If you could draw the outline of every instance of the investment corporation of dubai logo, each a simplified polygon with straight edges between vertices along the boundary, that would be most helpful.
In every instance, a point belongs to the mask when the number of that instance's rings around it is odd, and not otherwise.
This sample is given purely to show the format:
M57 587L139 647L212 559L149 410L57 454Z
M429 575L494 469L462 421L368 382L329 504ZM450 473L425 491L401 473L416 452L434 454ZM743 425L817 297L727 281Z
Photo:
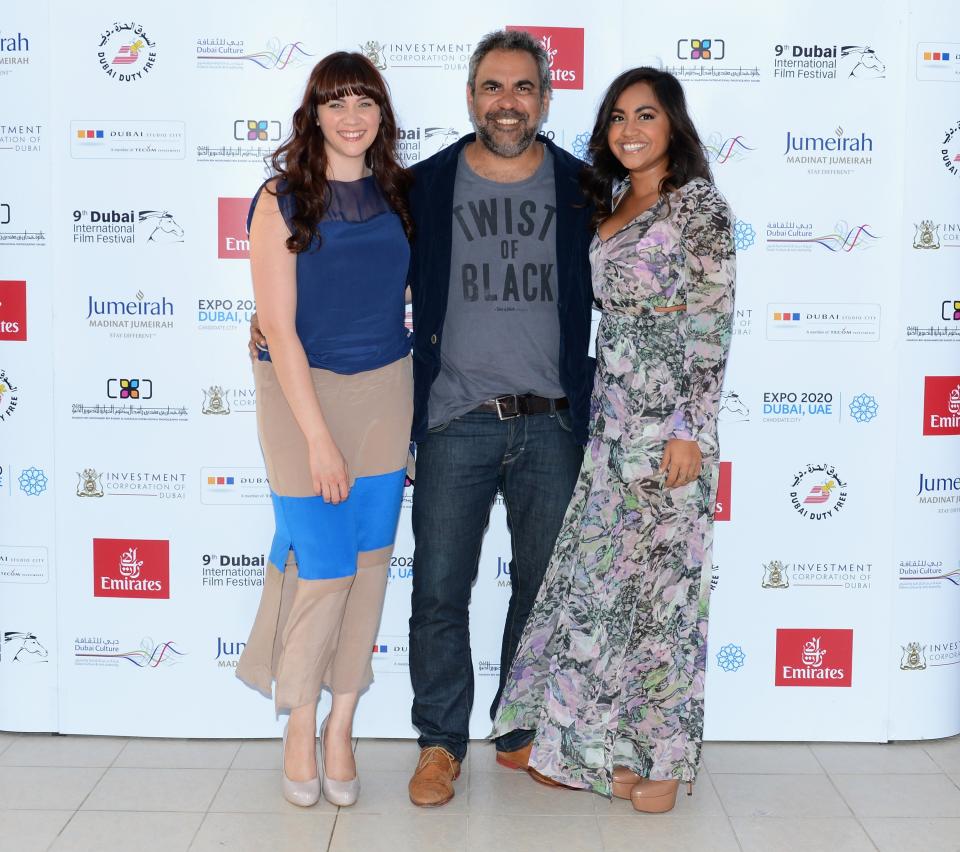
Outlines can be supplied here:
M790 501L795 511L807 520L821 520L833 517L841 511L846 504L848 496L848 485L840 479L834 466L825 464L809 464L795 475L789 495Z
M746 655L741 646L731 643L722 646L716 656L717 664L722 671L729 673L739 671L745 665Z
M927 436L952 435L960 435L960 376L926 376L924 382L924 406L922 435Z
M931 219L925 219L913 224L914 232L912 243L913 249L922 251L931 250L935 251L941 248L960 248L960 222L954 222L938 223Z
M714 521L730 521L732 514L732 462L722 460L719 464L718 477L718 486L715 507Z
M167 500L182 500L186 499L187 483L187 474L173 470L130 469L100 470L94 467L86 467L77 472L75 495L79 498L128 497L149 497Z
M136 648L113 637L105 637L94 634L89 636L79 636L74 639L74 663L79 666L89 666L108 667L129 669L128 663L137 669L150 671L172 667L183 661L186 654L178 644L173 641L156 642L152 637L144 637Z
M218 202L218 259L249 259L249 234L247 230L247 217L250 209L251 199L245 198L219 197Z
M116 22L102 33L97 54L100 66L106 75L120 82L127 83L140 80L154 68L157 57L156 44L149 37L143 27L135 22Z
M14 413L18 405L19 400L18 395L18 389L4 369L0 366L0 423L8 420Z
M776 632L776 661L775 686L850 687L852 683L853 629L789 629L779 628Z
M900 646L900 671L923 671L927 669L960 664L960 640L955 641L910 641Z
M226 388L218 383L202 389L203 399L201 410L202 415L221 416L233 413L255 413L256 407L256 393L255 388Z
M27 313L26 280L0 280L0 341L27 341Z
M584 29L567 27L515 26L506 26L507 31L525 31L538 40L548 56L552 88L557 89L575 89L582 90L584 86Z
M38 154L42 151L43 131L43 125L36 123L7 125L0 122L0 155L7 154Z
M93 538L93 551L94 597L170 598L169 566L169 540L119 539Z
M844 561L838 562L784 562L780 560L773 560L762 564L761 588L780 590L794 588L811 588L841 590L861 592L871 590L873 564L869 562Z
M359 51L370 60L379 70L394 69L414 69L432 71L466 71L473 48L473 43L466 41L449 40L437 41L424 41L382 42L373 38L358 44Z
M885 77L886 65L876 51L868 45L853 45L815 44L775 44L773 50L774 57L773 72L774 79L789 80L880 79Z
M42 664L49 662L49 654L46 646L40 641L35 633L27 631L4 631L0 648L0 663L20 665Z
M310 63L315 54L300 40L288 41L273 36L258 50L254 44L244 39L238 39L215 36L197 38L195 45L197 68L208 70L225 70L239 72L249 69L261 71L281 71L301 68Z

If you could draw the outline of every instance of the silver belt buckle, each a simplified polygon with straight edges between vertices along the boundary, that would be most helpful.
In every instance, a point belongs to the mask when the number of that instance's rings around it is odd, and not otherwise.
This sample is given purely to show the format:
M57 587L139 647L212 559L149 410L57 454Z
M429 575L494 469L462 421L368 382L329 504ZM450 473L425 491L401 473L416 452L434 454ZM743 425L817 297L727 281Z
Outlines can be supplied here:
M520 416L519 405L518 399L516 395L509 395L507 396L494 398L493 402L495 403L499 420L503 421L510 419L514 419ZM514 400L516 411L513 413L508 413L504 414L502 407L503 400L510 398Z

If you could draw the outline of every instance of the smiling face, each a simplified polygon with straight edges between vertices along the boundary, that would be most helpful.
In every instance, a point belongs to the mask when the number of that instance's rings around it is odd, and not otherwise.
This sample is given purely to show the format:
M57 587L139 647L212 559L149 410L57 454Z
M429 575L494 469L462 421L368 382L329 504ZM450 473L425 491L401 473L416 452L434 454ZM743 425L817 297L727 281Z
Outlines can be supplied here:
M335 179L339 168L362 160L377 136L381 120L381 110L372 97L358 95L346 95L317 106L317 123L324 137L325 152L329 162L331 175Z
M475 91L467 88L468 107L478 138L489 151L501 157L512 158L521 155L532 143L548 111L549 95L540 90L537 62L528 52L516 50L493 50L482 59L477 69Z
M612 153L629 172L636 175L641 173L653 177L661 177L666 174L669 166L668 150L670 141L671 129L669 121L650 84L642 81L633 85L624 90L617 100L612 112L607 135L607 142Z

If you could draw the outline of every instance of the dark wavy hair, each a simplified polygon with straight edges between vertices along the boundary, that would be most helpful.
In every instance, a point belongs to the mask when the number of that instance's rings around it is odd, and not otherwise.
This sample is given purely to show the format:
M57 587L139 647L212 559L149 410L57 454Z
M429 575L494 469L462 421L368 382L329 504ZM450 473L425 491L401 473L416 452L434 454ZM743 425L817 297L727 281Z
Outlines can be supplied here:
M292 252L302 252L310 246L329 201L330 191L326 172L328 164L323 135L317 123L317 108L330 101L351 95L371 98L380 109L382 121L376 136L366 155L367 162L389 205L400 218L408 240L413 236L413 224L407 201L407 194L411 181L408 171L400 165L396 152L397 126L386 82L373 64L360 53L339 51L326 56L312 69L300 107L294 113L290 136L273 154L269 161L282 182L274 194L293 197L295 203L291 224L293 232L285 243Z
M590 163L581 175L581 186L586 199L593 205L595 210L591 225L594 229L611 214L613 185L626 177L627 171L609 148L607 137L613 111L617 101L625 90L638 83L649 83L667 117L671 132L667 153L668 159L668 170L659 187L661 199L697 176L713 182L712 176L699 135L689 115L683 88L677 79L671 73L648 67L639 67L624 72L611 83L602 100L588 146Z

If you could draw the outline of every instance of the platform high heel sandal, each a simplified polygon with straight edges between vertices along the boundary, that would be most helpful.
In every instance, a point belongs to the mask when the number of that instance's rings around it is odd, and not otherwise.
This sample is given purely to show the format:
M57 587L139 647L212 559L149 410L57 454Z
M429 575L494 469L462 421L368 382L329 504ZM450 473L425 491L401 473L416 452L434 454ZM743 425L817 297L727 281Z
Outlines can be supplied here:
M648 813L663 813L672 810L675 805L678 789L680 784L679 780L652 780L643 778L633 786L630 795L630 799L634 809L639 812ZM693 782L687 782L687 794L692 795Z
M287 725L284 726L282 745L283 750L282 765L282 787L284 798L292 804L302 807L309 807L317 803L320 797L321 787L319 774L313 778L306 781L294 781L289 779L285 771L285 748L287 736Z
M630 800L633 787L638 783L646 779L624 766L615 766L613 770L612 779L612 795L617 798Z
M342 807L350 806L356 803L359 795L360 787L359 778L355 776L352 780L344 781L334 780L327 777L325 769L324 750L324 744L327 719L324 719L320 729L320 771L322 778L321 787L324 798L331 804Z

